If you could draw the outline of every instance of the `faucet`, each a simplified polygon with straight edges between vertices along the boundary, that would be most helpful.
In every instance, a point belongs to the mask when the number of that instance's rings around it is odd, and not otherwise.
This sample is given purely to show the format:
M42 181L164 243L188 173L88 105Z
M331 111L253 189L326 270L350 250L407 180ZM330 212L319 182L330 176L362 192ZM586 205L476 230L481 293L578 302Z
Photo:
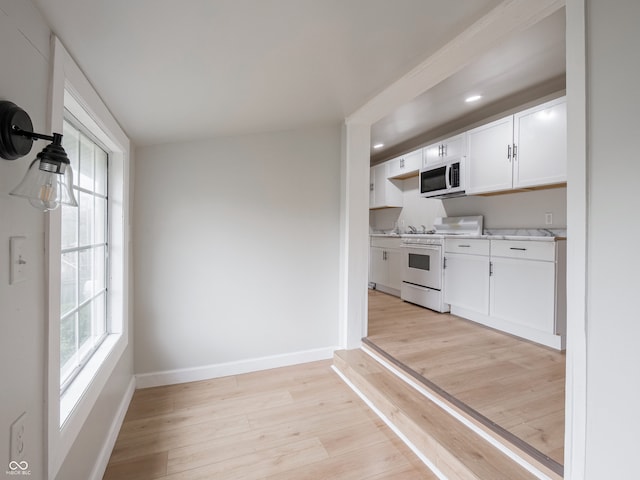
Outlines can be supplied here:
M408 225L408 229L410 230L410 233L415 234L417 233L417 229L412 225Z
M425 225L421 225L423 235L424 234L428 233L427 232L426 226Z

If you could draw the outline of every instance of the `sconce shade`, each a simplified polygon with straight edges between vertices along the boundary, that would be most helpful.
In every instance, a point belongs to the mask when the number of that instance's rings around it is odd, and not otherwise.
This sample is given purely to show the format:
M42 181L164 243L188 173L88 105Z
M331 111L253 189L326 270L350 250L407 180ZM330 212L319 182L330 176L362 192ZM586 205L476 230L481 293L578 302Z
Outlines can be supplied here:
M78 207L77 203L73 193L73 174L68 157L62 145L62 135L55 133L51 136L33 132L33 126L29 115L22 109L12 102L6 101L0 101L0 157L9 160L14 160L30 153L34 139L44 139L52 142L40 152L30 165L28 170L23 180L10 194L16 196L27 198L34 207L44 211L52 210L63 204Z
M34 207L44 211L56 209L61 204L78 207L72 188L73 182L73 175L69 160L61 144L62 135L54 134L54 141L40 152L30 166L23 180L10 194L16 196L27 198Z

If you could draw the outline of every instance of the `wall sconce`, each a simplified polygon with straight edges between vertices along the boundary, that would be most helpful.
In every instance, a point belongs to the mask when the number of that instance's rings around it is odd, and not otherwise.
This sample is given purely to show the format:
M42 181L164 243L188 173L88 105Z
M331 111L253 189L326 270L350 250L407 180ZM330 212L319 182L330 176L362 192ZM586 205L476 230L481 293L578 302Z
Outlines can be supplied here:
M0 157L9 160L15 160L28 154L32 148L33 140L40 139L48 140L52 142L41 151L31 163L25 176L19 185L10 192L11 195L27 198L33 206L43 211L56 209L60 204L64 204L77 207L77 203L72 190L73 174L69 159L61 144L63 135L55 133L51 136L35 133L29 115L22 109L10 101L0 101Z

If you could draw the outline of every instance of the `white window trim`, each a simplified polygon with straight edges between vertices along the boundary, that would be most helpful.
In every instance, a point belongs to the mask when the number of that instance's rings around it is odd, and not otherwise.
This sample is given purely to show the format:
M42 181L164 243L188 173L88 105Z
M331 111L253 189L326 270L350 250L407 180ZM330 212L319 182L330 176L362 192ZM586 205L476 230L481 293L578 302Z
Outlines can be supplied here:
M104 132L98 139L110 150L109 180L110 188L109 219L111 227L109 232L110 250L110 291L111 333L62 397L60 395L59 336L60 286L60 252L61 214L59 209L48 213L46 230L48 297L47 414L47 446L46 450L48 478L55 478L67 455L128 344L129 308L129 260L128 255L129 233L129 188L128 167L130 148L129 140L82 72L58 39L52 35L53 64L51 90L51 117L49 126L51 131L62 132L64 106L89 129Z

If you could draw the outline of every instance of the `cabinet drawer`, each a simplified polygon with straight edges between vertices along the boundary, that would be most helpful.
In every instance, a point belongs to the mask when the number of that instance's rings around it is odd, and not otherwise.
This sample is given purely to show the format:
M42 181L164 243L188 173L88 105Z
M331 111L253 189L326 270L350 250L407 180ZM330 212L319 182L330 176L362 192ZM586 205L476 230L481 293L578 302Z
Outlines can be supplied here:
M371 237L370 246L374 247L387 248L392 249L397 248L399 249L401 245L401 238L399 237L392 238L386 237Z
M489 255L490 251L490 244L489 240L481 239L465 239L447 238L445 241L445 252L452 253L458 253L480 255Z
M555 242L547 241L543 242L539 241L496 240L491 240L491 256L496 257L515 258L524 259L550 261L555 261Z

